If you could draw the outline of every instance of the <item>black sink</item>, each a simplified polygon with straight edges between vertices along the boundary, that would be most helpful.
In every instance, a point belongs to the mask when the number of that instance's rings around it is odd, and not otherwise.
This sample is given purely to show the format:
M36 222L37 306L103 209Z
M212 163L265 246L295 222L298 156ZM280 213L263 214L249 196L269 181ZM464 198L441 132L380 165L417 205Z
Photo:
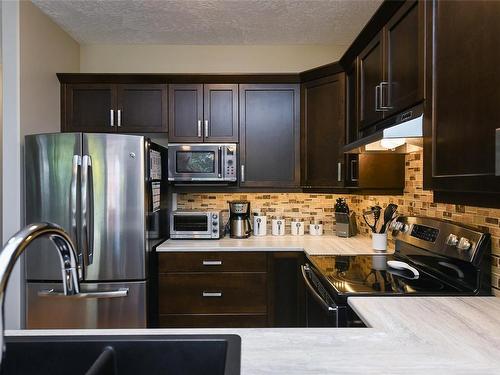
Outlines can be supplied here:
M139 374L192 375L200 374L207 375L240 375L241 339L236 335L157 335L137 336L42 336L5 337L6 349L2 362L2 374L45 375L71 374L108 375L135 375Z

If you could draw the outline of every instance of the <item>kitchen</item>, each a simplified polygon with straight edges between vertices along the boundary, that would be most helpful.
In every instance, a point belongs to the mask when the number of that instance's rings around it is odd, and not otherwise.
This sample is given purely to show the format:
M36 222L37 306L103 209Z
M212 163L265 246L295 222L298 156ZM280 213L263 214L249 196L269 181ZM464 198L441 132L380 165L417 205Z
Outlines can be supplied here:
M498 367L500 249L498 91L498 4L494 2L335 2L241 2L250 16L242 16L231 1L199 2L131 3L69 2L64 1L2 2L3 97L3 242L28 223L51 221L65 229L33 225L23 233L30 242L42 232L53 237L32 242L16 268L12 268L19 253L11 240L1 254L3 288L10 273L5 302L6 350L2 361L5 373L63 373L68 366L81 373L186 373L462 373L495 373ZM60 263L64 271L64 282L60 283Z

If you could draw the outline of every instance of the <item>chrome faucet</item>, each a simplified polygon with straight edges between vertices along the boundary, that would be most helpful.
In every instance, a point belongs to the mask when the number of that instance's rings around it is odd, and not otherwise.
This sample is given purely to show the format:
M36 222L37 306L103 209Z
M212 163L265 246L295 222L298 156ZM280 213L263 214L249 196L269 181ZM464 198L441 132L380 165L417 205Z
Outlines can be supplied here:
M77 255L73 244L69 236L62 228L57 225L49 223L35 223L27 226L12 236L7 242L0 254L0 309L1 307L0 328L1 333L0 340L1 349L0 352L0 364L2 359L5 348L4 343L4 304L5 296L8 280L17 260L31 242L40 237L48 236L55 246L58 251L61 264L64 295L75 295L80 293L79 277L78 272Z

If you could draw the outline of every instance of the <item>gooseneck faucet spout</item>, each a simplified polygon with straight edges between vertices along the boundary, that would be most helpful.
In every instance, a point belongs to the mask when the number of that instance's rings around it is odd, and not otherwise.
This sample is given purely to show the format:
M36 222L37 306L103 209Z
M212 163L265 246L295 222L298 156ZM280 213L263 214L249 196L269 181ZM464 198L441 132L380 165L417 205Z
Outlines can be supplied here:
M75 295L80 293L77 256L74 246L69 236L62 228L57 225L49 223L35 223L27 226L12 236L7 242L0 254L0 302L1 312L0 325L1 336L0 364L3 355L4 347L3 343L4 333L4 301L8 280L17 260L31 242L40 237L49 237L58 252L61 264L64 295Z

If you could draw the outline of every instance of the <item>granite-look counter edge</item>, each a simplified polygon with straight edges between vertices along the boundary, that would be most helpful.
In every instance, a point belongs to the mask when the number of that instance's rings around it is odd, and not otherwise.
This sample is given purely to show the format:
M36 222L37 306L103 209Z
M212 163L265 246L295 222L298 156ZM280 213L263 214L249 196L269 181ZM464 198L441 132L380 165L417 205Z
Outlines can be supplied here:
M307 235L301 236L269 236L259 237L251 237L247 239L234 239L226 237L219 240L168 240L159 245L156 249L157 252L169 252L173 251L177 252L204 251L304 251L309 255L353 255L372 254L377 253L372 249L371 240L369 237L359 235L355 237L343 238L332 235L316 236Z
M76 330L5 331L7 336L32 335L77 335L184 334L239 334L242 339L242 375L275 374L419 374L498 374L500 367L500 299L492 297L357 297L350 299L350 304L371 328L300 328L224 329Z

